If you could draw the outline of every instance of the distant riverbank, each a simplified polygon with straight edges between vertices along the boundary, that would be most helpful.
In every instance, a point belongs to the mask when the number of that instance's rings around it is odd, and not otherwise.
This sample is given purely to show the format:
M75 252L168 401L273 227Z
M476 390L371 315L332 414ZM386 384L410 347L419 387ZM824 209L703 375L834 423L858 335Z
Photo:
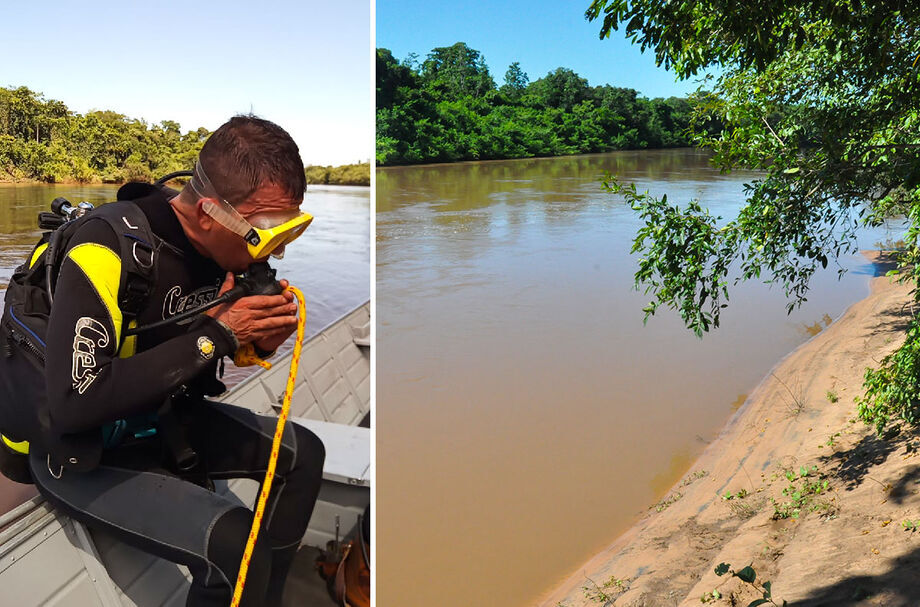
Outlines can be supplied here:
M561 67L532 82L517 62L510 64L502 86L497 84L479 51L459 42L451 46L434 48L420 64L412 57L399 62L388 49L378 47L376 67L376 158L378 167L477 160L497 160L562 156L613 151L685 147L694 144L694 138L689 135L695 101L692 97L646 98L636 90L608 85L594 86L570 69ZM721 124L696 125L698 131L720 132Z
M359 163L337 166L308 165L305 169L308 184L325 185L337 185L370 186L370 163Z
M310 165L304 168L308 185L370 186L370 167L369 162L337 166L328 166ZM67 179L53 182L62 185L110 184L117 185L126 181L112 181L106 182L99 178L91 178L83 180ZM0 176L0 185L9 184L38 184L49 183L45 180L22 178L17 179L6 176Z
M179 123L169 120L153 124L108 110L95 110L82 114L72 111L61 101L46 98L26 87L9 88L0 86L0 183L85 185L118 184L134 181L150 182L166 174L192 168L204 143L211 133L202 127L182 133ZM369 162L339 166L306 166L305 173L309 184L369 186L370 182Z

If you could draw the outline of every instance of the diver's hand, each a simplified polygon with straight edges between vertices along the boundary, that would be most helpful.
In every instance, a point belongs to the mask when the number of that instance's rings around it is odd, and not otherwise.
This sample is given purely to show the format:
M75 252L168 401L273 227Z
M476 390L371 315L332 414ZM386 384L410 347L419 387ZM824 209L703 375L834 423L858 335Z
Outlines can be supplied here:
M295 321L293 326L287 326L280 328L273 332L268 334L257 341L253 342L258 349L264 352L272 353L290 337L296 329L296 316ZM282 288L286 290L290 283L283 278L280 282ZM288 298L288 301L293 301L293 294L287 291L282 294ZM295 315L298 307L294 304L290 314Z
M241 345L251 343L263 350L274 350L262 344L273 345L283 334L285 340L296 328L297 321L296 314L297 305L293 303L293 293L285 292L279 295L258 295L243 297L232 303L226 303L206 311L206 314L220 321L231 330ZM223 295L235 285L234 275L228 272L217 296ZM287 281L282 281L282 286L287 287Z

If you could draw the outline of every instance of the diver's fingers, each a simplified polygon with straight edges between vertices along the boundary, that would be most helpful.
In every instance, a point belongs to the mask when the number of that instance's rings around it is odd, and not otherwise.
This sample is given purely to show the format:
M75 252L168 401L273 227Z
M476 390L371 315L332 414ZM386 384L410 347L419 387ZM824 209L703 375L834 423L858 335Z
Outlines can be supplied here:
M285 304L269 308L255 309L252 310L254 317L259 319L274 316L291 316L296 314L297 306L292 303L285 303Z

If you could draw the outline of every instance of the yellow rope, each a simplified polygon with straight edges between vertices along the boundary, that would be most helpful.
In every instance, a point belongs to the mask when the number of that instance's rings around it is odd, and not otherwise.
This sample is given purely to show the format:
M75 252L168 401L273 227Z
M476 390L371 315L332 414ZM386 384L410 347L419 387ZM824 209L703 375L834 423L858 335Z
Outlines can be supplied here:
M271 363L260 358L256 355L254 346L251 344L245 344L237 349L233 359L234 363L237 367L243 367L255 365L259 365L265 369L269 369L273 366Z
M288 416L303 342L306 314L304 297L302 291L290 285L287 290L291 291L296 297L298 304L298 319L296 337L286 389L273 440L271 453L265 477L256 506L253 522L240 566L232 601L230 607L238 607L242 594L253 550L260 528L268 495L272 484L283 433Z

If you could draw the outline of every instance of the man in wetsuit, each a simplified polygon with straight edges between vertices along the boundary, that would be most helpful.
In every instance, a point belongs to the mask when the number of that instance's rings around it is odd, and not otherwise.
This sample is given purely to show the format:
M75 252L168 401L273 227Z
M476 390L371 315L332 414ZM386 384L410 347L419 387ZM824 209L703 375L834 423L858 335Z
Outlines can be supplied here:
M241 478L264 479L276 420L205 399L223 388L215 376L218 361L250 343L263 356L274 351L296 328L295 304L290 294L245 297L214 308L192 320L125 337L129 322L118 306L121 275L119 236L106 221L86 221L72 236L58 274L47 333L45 438L30 436L29 462L34 482L46 498L75 519L105 529L127 543L190 568L193 579L186 604L228 606L252 520L252 511L207 489L210 479ZM141 326L160 321L210 301L234 285L233 275L284 247L253 249L243 235L246 225L254 233L301 221L300 205L307 185L297 145L281 127L257 118L237 116L218 129L203 146L193 180L179 193L146 184L128 184L119 191L119 198L133 201L146 217L155 240L152 291L130 326ZM243 605L279 605L285 580L317 497L324 457L322 441L303 427L288 423L261 531L252 559L243 596ZM165 444L178 428L199 463L185 471L164 462ZM179 421L166 433L164 417Z

